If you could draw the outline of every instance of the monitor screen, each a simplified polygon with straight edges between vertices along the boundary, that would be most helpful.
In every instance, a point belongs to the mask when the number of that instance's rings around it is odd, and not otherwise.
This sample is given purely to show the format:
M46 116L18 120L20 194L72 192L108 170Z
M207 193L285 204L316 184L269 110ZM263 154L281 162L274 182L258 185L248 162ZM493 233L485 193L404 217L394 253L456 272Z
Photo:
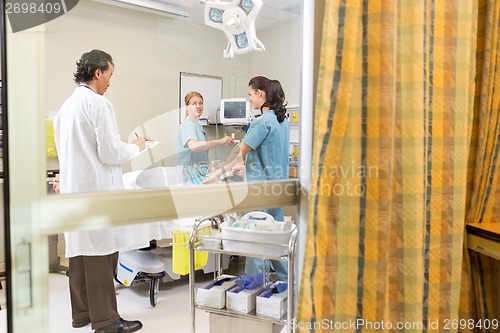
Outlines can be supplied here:
M237 99L225 99L221 100L220 117L221 123L226 124L243 124L248 123L248 119L250 115L250 111L249 102L243 98Z
M224 114L225 118L231 119L240 118L238 119L245 118L246 118L246 102L240 102L228 101L225 103L224 110Z

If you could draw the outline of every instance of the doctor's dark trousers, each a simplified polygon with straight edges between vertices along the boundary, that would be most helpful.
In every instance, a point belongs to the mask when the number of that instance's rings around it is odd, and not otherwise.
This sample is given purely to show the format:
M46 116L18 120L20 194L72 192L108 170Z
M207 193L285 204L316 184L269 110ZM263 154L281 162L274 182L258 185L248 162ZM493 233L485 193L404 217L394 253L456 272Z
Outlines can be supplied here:
M78 256L69 258L69 283L72 312L72 318L74 322L91 321L92 325L92 329L98 329L109 325L119 320L114 282L114 278L118 260L118 251L112 254L101 256Z

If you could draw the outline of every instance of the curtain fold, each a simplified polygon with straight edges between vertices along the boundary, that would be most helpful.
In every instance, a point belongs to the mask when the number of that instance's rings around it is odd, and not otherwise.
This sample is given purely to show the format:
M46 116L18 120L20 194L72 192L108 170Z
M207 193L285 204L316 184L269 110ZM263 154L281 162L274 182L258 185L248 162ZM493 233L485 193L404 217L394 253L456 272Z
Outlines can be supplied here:
M500 16L500 2L493 0L478 0L477 40L476 53L477 59L475 83L475 98L473 107L472 130L469 160L466 213L466 224L500 222L500 170L498 158L500 142L499 138L500 110L500 38L499 34ZM460 318L471 318L477 322L490 323L497 318L498 311L496 301L500 266L498 261L488 256L477 253L470 254L464 243L464 260L461 287ZM463 330L470 332L486 332L495 331L485 325L479 325L473 329Z
M473 120L474 125L471 143L471 150L469 159L470 167L468 171L467 223L499 222L500 210L500 202L498 182L500 176L497 170L499 145L500 89L499 46L500 2L493 0L479 0L479 9L477 49L477 57L475 101L473 108Z
M463 255L471 140L477 132L473 131L478 13L478 1L464 0L394 1L326 0L316 106L311 191L305 258L295 326L299 332L372 332L432 332L457 331L452 325L459 320L459 304L471 304L470 293L460 293L467 256ZM493 185L489 193L499 190Z

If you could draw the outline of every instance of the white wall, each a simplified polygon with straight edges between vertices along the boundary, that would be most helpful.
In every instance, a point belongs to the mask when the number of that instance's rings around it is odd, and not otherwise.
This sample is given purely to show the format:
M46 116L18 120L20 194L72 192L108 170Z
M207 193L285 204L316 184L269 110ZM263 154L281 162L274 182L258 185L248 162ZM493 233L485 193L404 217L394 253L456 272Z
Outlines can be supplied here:
M174 156L178 124L179 71L221 76L224 80L223 97L247 97L247 82L253 75L263 75L280 80L284 88L290 105L298 105L300 93L300 19L257 32L267 51L260 53L254 52L225 60L222 55L228 41L222 31L200 24L194 23L186 18L163 16L82 0L72 11L46 24L46 85L46 115L56 112L75 87L72 75L76 67L75 63L83 52L96 48L104 50L112 55L115 63L115 71L106 97L110 99L116 109L119 129L123 139L127 140L129 135L136 127L155 117L155 133L149 135L163 143L154 149L162 155Z
M253 64L248 77L242 82L243 88L246 91L248 81L252 76L260 75L279 80L283 86L289 106L300 106L301 74L301 21L297 19L262 31L257 32L259 38L265 45L267 51L260 53L252 52Z

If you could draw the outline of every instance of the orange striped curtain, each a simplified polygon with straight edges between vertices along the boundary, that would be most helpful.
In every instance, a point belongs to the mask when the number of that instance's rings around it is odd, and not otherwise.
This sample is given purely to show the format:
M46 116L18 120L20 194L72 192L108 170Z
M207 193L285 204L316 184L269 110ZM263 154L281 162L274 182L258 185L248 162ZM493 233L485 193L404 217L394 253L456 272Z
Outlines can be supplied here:
M392 1L388 0L326 0L320 68L315 115L312 181L305 257L295 327L300 332L433 332L455 331L459 316L460 292L462 272L467 180L474 103L478 4L471 0Z
M483 223L500 222L500 163L499 159L500 141L500 67L500 38L499 34L500 10L500 1L490 0L478 0L478 7L477 46L476 51L477 56L475 98L473 113L473 123L470 154L469 155L468 184L466 210L466 223ZM462 287L462 299L460 305L460 317L465 318L472 318L477 322L490 323L494 320L500 320L496 307L498 282L500 266L498 261L488 256L477 253L470 253L465 249L464 256ZM477 325L475 332L490 332L494 331L486 325ZM500 332L500 328L495 331Z

